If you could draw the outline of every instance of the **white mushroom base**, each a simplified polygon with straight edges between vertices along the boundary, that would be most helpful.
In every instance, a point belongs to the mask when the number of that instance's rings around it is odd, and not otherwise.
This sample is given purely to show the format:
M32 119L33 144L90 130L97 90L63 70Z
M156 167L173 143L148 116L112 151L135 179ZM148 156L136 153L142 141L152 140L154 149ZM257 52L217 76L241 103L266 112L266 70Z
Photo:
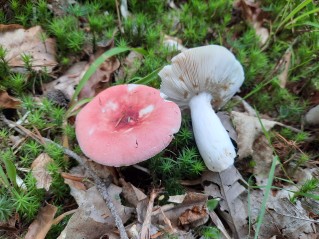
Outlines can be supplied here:
M190 101L189 104L191 110L192 124L195 138L197 146L202 157L208 169L215 172L220 172L224 170L233 165L236 154L234 147L227 132L223 126L220 120L214 111L210 103L212 98L211 93L203 92L193 97Z

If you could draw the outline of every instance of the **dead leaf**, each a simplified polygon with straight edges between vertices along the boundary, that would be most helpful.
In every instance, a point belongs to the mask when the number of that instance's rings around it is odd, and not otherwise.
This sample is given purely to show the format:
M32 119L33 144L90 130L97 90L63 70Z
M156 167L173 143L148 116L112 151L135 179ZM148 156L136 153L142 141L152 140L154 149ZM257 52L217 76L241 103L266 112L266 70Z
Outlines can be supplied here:
M174 51L183 51L187 50L187 48L183 46L182 42L179 38L170 36L168 35L164 35L164 38L163 45L167 47L169 50Z
M71 217L67 225L58 238L61 239L73 239L84 238L88 239L93 238L99 238L103 235L116 230L115 223L113 218L103 199L95 186L91 187L86 190L80 190L71 184L70 183L71 194L75 199L80 208ZM123 189L111 183L107 190L118 213L124 223L130 218L134 210L134 209L122 205L120 195ZM82 173L82 176L86 176L86 172L83 173L84 169L80 165L70 170L70 173L74 175Z
M123 80L127 79L127 80L131 79L133 75L137 72L142 64L143 56L142 54L138 53L135 51L131 51L125 59L118 71L118 72L116 76L116 81Z
M53 160L47 153L41 153L33 162L31 166L32 172L32 174L36 180L36 187L39 188L43 188L47 191L49 191L50 186L52 182L52 178L49 171L47 169L48 164L49 164L54 161Z
M287 83L288 78L288 74L290 66L292 53L292 49L290 48L289 47L280 61L279 64L283 69L279 75L278 74L279 83L280 81L280 86L281 88L285 88Z
M87 189L83 181L85 178L86 177L71 174L69 173L61 173L61 175L64 179L64 182L70 186L71 187L73 187L79 190L85 190Z
M207 210L205 206L200 207L196 205L197 206L193 206L191 209L187 209L184 213L183 212L179 218L179 223L184 227L190 228L194 228L198 226L200 226L204 224L208 221L209 217Z
M7 50L6 59L11 67L24 67L24 63L20 55L26 54L32 56L32 69L36 71L40 71L45 68L46 72L50 73L57 64L56 57L56 44L54 38L47 38L44 42L41 38L44 32L40 26L36 26L26 30L22 29L10 28L5 31L0 32L0 45Z
M223 218L228 224L232 231L234 238L238 239L245 238L248 234L248 223L247 204L247 200L246 189L242 185L246 183L240 174L234 166L220 173L213 172L209 171L205 172L202 176L202 183L206 194L216 198L220 199L219 204L218 211Z
M74 93L75 89L79 82L82 78L89 66L88 66L87 62L81 61L82 62L78 62L68 69L64 74L64 75L53 81L43 85L43 88L44 94L48 94L48 92L50 92L54 90L59 90L63 92L66 97L67 97L69 101L72 97Z
M0 24L0 33L2 32L13 31L18 29L22 29L23 27L22 25L16 24L11 24L7 25L3 24Z
M168 202L175 203L179 204L182 203L187 195L188 194L182 194L184 195L179 195L169 196Z
M6 91L0 90L0 108L4 109L8 109L8 108L12 109L16 109L20 107L21 103L18 99L13 97L9 95L8 94Z
M110 84L111 77L114 71L118 69L120 65L119 61L116 57L112 57L105 60L90 78L81 91L79 97L80 99L92 97L94 96L102 90L105 89L105 86L101 88L99 85L101 83L107 83L107 86L111 85ZM103 52L99 52L101 53L96 53L93 59L92 58L90 64L94 62L94 60L100 56Z
M263 27L263 25L266 20L266 16L265 12L261 9L259 3L253 2L255 1L245 0L236 0L234 3L234 7L242 12L242 15L245 21L252 25L253 28L255 29L256 33L260 38L261 45L264 45L267 41L269 37L270 36L269 31L267 28Z
M245 113L232 111L231 114L236 131L238 135L238 142L237 140L238 148L238 154L240 159L250 156L254 153L253 145L257 137L263 133L261 125L257 117L249 116ZM274 127L276 125L282 125L281 123L274 121L263 119L260 120L267 131Z
M139 202L147 198L147 196L140 190L130 183L128 183L122 178L120 178L119 181L120 182L123 189L123 193L122 193L125 200L131 205L135 207L137 206Z
M278 236L279 238L304 239L316 239L318 235L315 229L313 220L309 219L306 212L302 207L298 200L296 204L292 204L286 196L286 193L282 194L279 193L274 196L270 194L268 199L267 210L263 220L263 223L258 238L263 239L267 239L272 236ZM262 199L264 194L259 190L252 191L250 200L251 204L251 215L252 223L253 227L256 227L256 223L254 223L258 217Z
M269 173L269 169L271 166L273 159L274 159L273 150L266 137L262 134L256 138L252 148L253 150L252 157L255 163L253 170L254 175L256 180L256 184L259 186L263 186L267 185Z
M55 90L61 90L68 100L72 99L76 87L90 66L90 63L82 61L75 64L66 71L64 75L53 81L43 85L43 90L44 94L49 94L47 93ZM106 60L95 72L88 81L80 92L79 99L87 98L95 96L100 91L107 87L106 86L100 87L100 84L104 84L108 85L111 78L112 73L120 66L118 59L113 57Z
M45 239L46 235L50 229L53 222L54 216L58 208L52 205L48 204L46 206L41 208L38 214L36 219L32 222L28 229L27 236L26 234L25 239Z
M231 237L228 233L225 227L220 219L217 214L213 211L209 211L209 215L212 221L218 229L219 229L226 239L231 239Z
M170 222L172 227L177 228L179 224L179 218L186 210L191 209L195 206L199 208L201 208L206 205L207 199L207 195L205 194L198 193L192 192L188 192L183 201L183 202L177 205L171 204L164 205L160 207L154 209L152 213L152 224L157 225L166 225L165 221L168 219ZM143 204L137 207L137 211L139 219L142 221L144 220L142 215L146 214L145 213L145 205L144 207ZM164 212L165 216L162 216Z

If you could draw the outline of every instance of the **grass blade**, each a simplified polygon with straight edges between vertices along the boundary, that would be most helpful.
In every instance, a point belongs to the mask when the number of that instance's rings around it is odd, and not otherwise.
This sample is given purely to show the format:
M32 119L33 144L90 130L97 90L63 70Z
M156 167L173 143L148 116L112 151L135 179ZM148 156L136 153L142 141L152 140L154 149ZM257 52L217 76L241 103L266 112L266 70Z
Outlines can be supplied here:
M96 71L105 60L109 58L118 54L132 50L142 54L145 55L146 53L146 51L142 49L136 48L116 47L107 51L100 56L91 64L89 68L84 75L77 86L72 98L71 102L73 103L80 93L84 86L90 78Z
M279 25L277 29L277 31L287 22L294 16L302 9L310 3L313 1L311 0L306 0L304 1L297 6L296 8L291 11Z

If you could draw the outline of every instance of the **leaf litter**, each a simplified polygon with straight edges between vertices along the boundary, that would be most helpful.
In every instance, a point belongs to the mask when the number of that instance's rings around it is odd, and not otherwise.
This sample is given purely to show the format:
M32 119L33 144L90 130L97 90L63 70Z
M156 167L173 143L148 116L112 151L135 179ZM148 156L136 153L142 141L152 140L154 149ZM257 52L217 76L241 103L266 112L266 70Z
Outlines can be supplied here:
M209 219L219 228L225 238L243 238L248 234L249 218L252 222L252 229L256 225L263 196L263 189L247 191L249 187L238 171L234 167L222 173L205 172L201 177L201 183L204 193L188 192L182 195L170 196L165 205L159 205L156 200L160 194L154 194L149 197L139 188L121 178L114 184L110 184L108 190L124 223L130 221L126 227L132 237L139 238L139 232L144 230L143 238L159 238L166 233L178 235L178 238L193 238L192 229L206 224ZM101 196L82 168L76 167L68 173L60 173L71 188L71 193L79 206L58 238L88 238L104 236L108 238L119 238L118 232ZM245 112L233 111L230 114L236 133L231 126L227 126L233 139L237 140L239 161L250 156L256 164L250 172L255 176L257 186L265 186L267 182L269 169L274 157L274 152L263 132L261 122L268 132L276 126L286 126L281 123L270 119L259 119L254 111L250 109ZM289 202L290 194L272 190L266 206L267 211L259 238L278 238L283 236L287 238L316 238L317 234L315 225L319 223L310 218L303 205L304 201L297 200L296 205ZM46 69L49 73L57 63L55 59L55 41L49 38L43 42L39 42L40 36L30 40L30 34L39 36L43 33L41 27L36 27L26 30L17 25L0 25L0 41L10 53L8 59L11 66L16 67L22 67L21 54L31 54L35 71ZM142 56L131 52L121 65L116 57L104 62L91 78L80 94L80 98L87 98L95 95L102 89L109 86L115 71L119 70L115 77L120 80L129 79L141 66ZM90 65L98 56L94 56L90 61L81 61L74 64L58 79L42 86L45 94L53 90L60 90L68 99L72 98L75 88ZM244 19L252 25L260 37L262 46L269 40L269 30L263 26L267 20L259 5L253 2L241 0L235 3L236 7L241 9ZM37 218L30 226L26 238L44 238L53 223L56 210L54 206L48 204L39 211ZM45 170L51 160L48 155L42 154L33 161L32 172L37 181L37 187L48 190L51 182L50 174ZM7 108L19 108L20 102L3 91L0 91L0 107ZM286 85L291 59L291 51L287 51L283 58L283 69L279 77L283 89ZM182 51L186 49L179 38L165 36L164 44L169 48ZM218 199L219 203L215 211L208 211L207 206L208 197ZM9 44L9 36L20 36L23 42L20 48ZM97 166L95 170L101 178L107 180L110 175L106 168ZM299 177L296 181L301 182L309 176L309 169L299 170ZM293 186L290 190L297 190L297 185ZM317 205L307 199L311 205ZM34 49L38 50L40 54L36 54ZM251 202L250 209L246 203ZM225 123L224 116L220 116ZM227 124L231 125L230 119Z

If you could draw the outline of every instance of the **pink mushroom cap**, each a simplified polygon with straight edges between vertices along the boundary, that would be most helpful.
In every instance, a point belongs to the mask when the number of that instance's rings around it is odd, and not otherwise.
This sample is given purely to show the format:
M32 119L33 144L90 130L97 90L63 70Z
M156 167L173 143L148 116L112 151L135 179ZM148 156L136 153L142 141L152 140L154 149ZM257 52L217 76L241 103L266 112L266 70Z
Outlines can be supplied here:
M84 154L94 161L104 165L113 166L126 166L135 164L153 157L167 147L173 138L173 135L178 132L181 124L181 113L179 107L173 102L163 99L159 90L148 86L132 84L120 85L111 87L101 92L78 113L75 124L77 140Z

